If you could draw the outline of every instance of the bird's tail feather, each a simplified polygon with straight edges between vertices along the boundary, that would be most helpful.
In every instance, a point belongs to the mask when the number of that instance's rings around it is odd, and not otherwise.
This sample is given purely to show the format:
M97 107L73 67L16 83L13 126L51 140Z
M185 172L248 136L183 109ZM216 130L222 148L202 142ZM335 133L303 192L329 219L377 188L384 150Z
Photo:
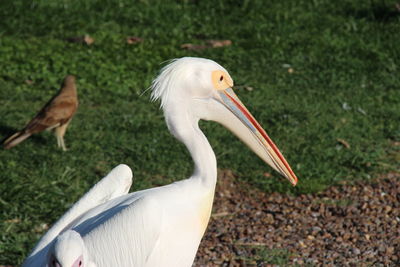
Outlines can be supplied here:
M20 143L26 139L31 135L30 133L18 132L8 138L4 141L3 145L5 149L9 149L15 146Z

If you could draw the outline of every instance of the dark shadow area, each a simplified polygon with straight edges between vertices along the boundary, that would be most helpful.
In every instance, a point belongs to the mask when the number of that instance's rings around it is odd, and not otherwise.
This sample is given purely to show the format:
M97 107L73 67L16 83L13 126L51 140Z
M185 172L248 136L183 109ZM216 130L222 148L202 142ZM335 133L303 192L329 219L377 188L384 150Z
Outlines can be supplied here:
M0 122L0 144L2 145L4 141L19 130L2 124ZM40 144L45 144L49 142L44 138L44 137L39 134L36 134L31 136L26 140L22 142L24 142L30 139L34 142Z
M363 8L355 8L351 7L345 11L345 14L359 19L366 19L372 21L384 22L385 23L392 21L400 17L400 4L392 5L386 5L383 3L371 4L369 8L361 7Z
M17 131L19 130L2 124L0 122L0 142L3 143L5 139L12 135L13 134Z

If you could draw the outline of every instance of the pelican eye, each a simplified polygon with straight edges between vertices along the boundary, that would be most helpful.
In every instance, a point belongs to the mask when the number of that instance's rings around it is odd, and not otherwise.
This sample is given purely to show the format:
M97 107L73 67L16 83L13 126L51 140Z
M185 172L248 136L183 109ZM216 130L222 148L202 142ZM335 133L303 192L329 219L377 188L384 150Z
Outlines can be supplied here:
M233 83L229 76L225 71L219 70L214 70L216 71L212 71L211 78L212 84L215 90L224 90L228 88L233 86Z
M82 261L79 261L79 262L78 266L82 266Z

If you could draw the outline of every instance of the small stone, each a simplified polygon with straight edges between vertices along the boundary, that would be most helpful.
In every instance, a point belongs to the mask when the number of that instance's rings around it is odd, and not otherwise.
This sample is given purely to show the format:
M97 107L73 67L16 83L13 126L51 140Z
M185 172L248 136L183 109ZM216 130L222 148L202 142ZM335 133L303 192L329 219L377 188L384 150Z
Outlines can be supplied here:
M360 250L357 248L353 248L352 250L355 255L357 255L361 254Z
M306 248L307 246L304 242L300 240L299 243L299 244L302 248Z
M316 239L315 238L314 236L310 235L309 236L308 234L307 239L312 240Z
M390 206L385 206L385 212L388 213L392 210L392 207Z
M378 251L381 252L385 252L386 248L384 245L380 245L378 248Z

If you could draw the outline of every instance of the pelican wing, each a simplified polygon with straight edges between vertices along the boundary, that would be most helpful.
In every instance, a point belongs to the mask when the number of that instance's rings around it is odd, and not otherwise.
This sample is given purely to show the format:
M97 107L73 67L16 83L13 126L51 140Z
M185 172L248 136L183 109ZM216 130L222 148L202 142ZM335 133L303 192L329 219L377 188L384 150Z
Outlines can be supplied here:
M163 226L164 213L158 199L148 195L143 195L139 194L123 201L109 209L105 209L102 213L92 217L81 223L74 229L82 235L89 254L97 266L138 266L142 267L149 266L158 266L149 264L154 261L154 257L153 253L158 245Z
M26 260L24 266L34 266L29 264L29 262L34 262L34 258L42 258L47 252L48 246L54 239L58 235L68 226L79 217L81 216L91 209L117 197L127 194L132 183L132 171L127 165L121 164L116 167L105 177L95 185L65 213L41 239Z

